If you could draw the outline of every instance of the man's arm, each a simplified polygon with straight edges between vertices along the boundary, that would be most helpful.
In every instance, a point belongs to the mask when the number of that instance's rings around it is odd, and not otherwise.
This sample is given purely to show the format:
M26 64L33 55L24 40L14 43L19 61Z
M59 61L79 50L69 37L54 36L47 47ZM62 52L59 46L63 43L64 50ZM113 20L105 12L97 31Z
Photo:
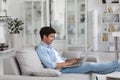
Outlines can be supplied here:
M67 66L78 63L80 60L81 59L76 58L74 59L67 59L65 62L61 63L57 63L56 68L57 69L63 68L63 67Z

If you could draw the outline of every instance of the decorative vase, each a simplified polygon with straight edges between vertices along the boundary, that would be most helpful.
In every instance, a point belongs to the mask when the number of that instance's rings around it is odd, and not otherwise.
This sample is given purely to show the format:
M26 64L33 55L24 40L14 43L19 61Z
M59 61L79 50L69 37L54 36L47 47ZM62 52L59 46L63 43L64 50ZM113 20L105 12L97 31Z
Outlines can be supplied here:
M10 34L11 42L10 41L11 45L11 48L14 48L15 52L18 50L19 44L18 46L19 40L19 34Z

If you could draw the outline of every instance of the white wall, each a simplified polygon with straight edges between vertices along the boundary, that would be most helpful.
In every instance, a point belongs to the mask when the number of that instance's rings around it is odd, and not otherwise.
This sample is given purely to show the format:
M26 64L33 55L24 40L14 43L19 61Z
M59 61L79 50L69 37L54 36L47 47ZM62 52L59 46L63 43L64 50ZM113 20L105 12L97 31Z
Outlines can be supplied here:
M8 12L8 16L11 16L21 18L23 19L24 13L24 0L7 0L8 7L7 12Z

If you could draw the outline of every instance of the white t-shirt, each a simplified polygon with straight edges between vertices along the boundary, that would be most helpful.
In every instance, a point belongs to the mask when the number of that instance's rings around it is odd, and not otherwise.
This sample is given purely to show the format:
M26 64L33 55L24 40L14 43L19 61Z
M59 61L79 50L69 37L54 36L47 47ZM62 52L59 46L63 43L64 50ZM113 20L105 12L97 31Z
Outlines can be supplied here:
M57 63L61 63L66 61L62 60L58 52L53 48L51 49L54 51L57 61Z

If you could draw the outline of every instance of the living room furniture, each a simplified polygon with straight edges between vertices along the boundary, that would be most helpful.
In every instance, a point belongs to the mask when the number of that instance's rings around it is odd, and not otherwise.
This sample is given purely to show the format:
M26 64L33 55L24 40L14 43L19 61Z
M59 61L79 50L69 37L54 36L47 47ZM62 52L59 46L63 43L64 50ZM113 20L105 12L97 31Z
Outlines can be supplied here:
M99 39L100 49L101 47L100 51L114 51L115 50L113 46L114 46L114 39L112 37L112 32L119 31L120 31L120 25L119 27L120 23L120 12L119 14L120 8L119 9L120 3L120 1L118 0L103 0L105 1L101 0L99 1L101 1L101 5L102 9L103 10L100 18L101 22L101 29L100 27L101 31L99 31L100 33L100 41Z
M115 51L116 59L119 59L119 56L118 52L119 54L118 49L118 39L120 36L120 31L118 32L113 32L112 35L114 37L115 43Z
M16 60L16 55L13 56L5 59L4 60L4 75L2 76L0 76L0 79L5 79L10 80L8 79L16 80L14 79L22 80L20 79L25 80L80 80L78 79L87 80L91 80L92 77L91 74L61 74L60 76L54 77L38 76L40 75L35 76L25 75L20 75L20 69L19 71L20 67L19 69L20 66L17 64L19 64L17 58ZM69 58L73 58L83 56L84 58L84 53L83 53L79 51L66 51L61 54L65 57ZM98 60L94 57L96 56L90 56L88 59L88 61L91 61L95 62Z
M84 51L87 50L88 46L87 31L87 1L89 0L55 0L51 0L52 4L50 3L50 0L34 0L36 1L30 0L25 0L24 5L25 16L24 21L25 19L25 25L24 34L25 34L24 38L25 46L28 45L35 45L39 43L40 39L39 34L38 34L41 27L45 26L45 25L49 26L53 25L52 26L56 31L56 39L58 43L59 46L59 43L62 44L62 47L64 47L71 50L72 49L77 50L75 49L80 50L80 49ZM56 5L55 8L55 14L53 10L53 9L55 4ZM50 4L51 4L51 8L52 10L50 10ZM57 17L55 20L54 17ZM65 45L64 43L65 41ZM61 46L60 44L60 48ZM63 7L64 6L66 7ZM37 39L34 39L35 38Z
M0 55L8 55L8 52L9 53L13 51L14 53L14 49L6 49L8 50L0 51ZM6 53L7 53L7 54L6 54Z
M98 54L97 52L98 59L97 57L97 62L100 63L101 63L104 62L102 63L106 62L110 62L116 59L116 54L113 52L99 52ZM113 73L101 75L102 74L93 74L92 76L94 80L97 76L98 80L107 80L107 78L111 78L109 79L114 78L116 78L118 80L119 80L120 76L119 78L120 72L113 72ZM120 60L120 59L119 58L119 60ZM113 80L114 80L114 79L113 79Z
M90 78L92 77L88 74L65 74L59 77L47 77L33 76L28 76L14 75L0 75L0 80L81 80L79 79L86 80L92 80Z
M83 51L87 50L88 44L87 37L88 39L87 32L87 1L89 0L66 0L66 14L65 18L66 16L66 22L65 20L66 26L66 45L69 51L70 50L85 50Z
M105 80L120 80L120 78L111 77L107 77L107 79Z
M114 52L98 52L100 53L97 52L98 59L97 57L98 61L97 59L98 64L100 61L100 63L103 62L110 62L116 59L116 56Z
M8 50L0 51L0 75L3 75L3 59L10 56L14 55L14 49L6 49Z
M91 76L96 77L99 79L97 80L120 80L120 75L119 77L120 73L120 72L113 72L113 73L102 75L98 74L94 74Z
M25 16L24 21L25 19L25 25L24 29L25 27L24 31L25 37L24 35L25 40L25 44L23 45L35 45L39 43L40 38L38 33L39 33L40 28L44 26L45 25L49 25L49 13L48 15L49 11L48 8L49 4L48 1L50 0L45 1L47 0L25 0L24 3L24 9L25 13L24 11ZM34 39L35 38L37 39Z

